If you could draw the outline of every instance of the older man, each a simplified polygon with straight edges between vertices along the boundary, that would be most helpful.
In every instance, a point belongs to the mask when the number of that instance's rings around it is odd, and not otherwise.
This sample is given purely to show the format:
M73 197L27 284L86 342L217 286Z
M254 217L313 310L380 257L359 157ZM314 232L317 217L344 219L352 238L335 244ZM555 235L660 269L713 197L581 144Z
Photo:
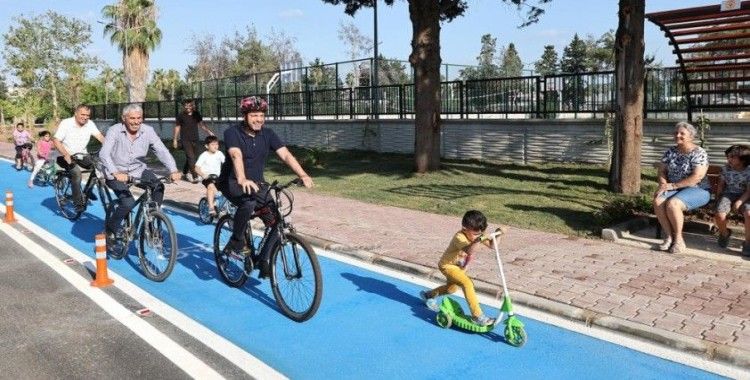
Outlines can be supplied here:
M84 207L81 192L81 166L88 170L91 165L91 161L86 158L81 161L74 161L72 156L78 154L87 154L87 146L92 136L103 144L105 138L90 119L91 112L89 106L81 104L77 106L73 117L67 118L61 121L58 126L53 137L53 143L60 155L57 159L57 163L71 174L72 191L76 208L80 210Z
M104 143L100 152L100 158L105 170L106 179L106 185L113 190L119 200L119 204L108 220L106 226L109 237L117 241L121 240L121 223L134 206L135 201L127 185L128 178L140 178L142 182L147 182L152 189L153 199L158 203L162 202L164 194L164 185L158 181L156 175L148 168L144 161L150 149L154 150L157 157L168 169L172 180L177 180L181 177L174 159L167 148L151 126L143 124L143 111L140 105L130 104L122 110L122 123L115 124L108 129Z

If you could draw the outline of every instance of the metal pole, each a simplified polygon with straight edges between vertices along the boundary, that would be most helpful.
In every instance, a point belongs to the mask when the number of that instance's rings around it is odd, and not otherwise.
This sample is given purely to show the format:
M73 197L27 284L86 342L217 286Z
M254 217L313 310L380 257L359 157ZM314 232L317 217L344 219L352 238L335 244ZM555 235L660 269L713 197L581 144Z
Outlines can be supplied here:
M374 91L373 98L373 110L374 118L379 118L378 101L379 95L379 91L378 84L379 86L378 69L378 48L377 7L377 0L373 0L374 20L374 53L373 70L373 74L372 87Z

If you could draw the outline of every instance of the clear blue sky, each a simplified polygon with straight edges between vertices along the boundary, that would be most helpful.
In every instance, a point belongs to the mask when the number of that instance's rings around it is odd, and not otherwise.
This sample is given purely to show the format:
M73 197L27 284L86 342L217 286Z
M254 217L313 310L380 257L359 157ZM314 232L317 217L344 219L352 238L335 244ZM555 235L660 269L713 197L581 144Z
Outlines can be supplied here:
M343 6L333 6L318 0L249 1L225 0L197 1L156 0L160 11L158 22L164 37L159 48L152 53L151 68L176 68L182 73L194 59L186 50L192 36L210 33L220 38L253 24L262 36L268 36L274 30L283 32L296 39L296 46L306 64L319 56L325 63L348 60L346 49L337 38L337 30L341 21L353 21L364 34L371 36L373 27L372 9L365 9L352 18L343 12ZM617 27L617 0L554 0L545 6L546 12L538 23L523 29L517 29L523 17L511 6L506 5L499 0L470 0L468 10L464 16L442 26L441 52L444 63L475 64L482 34L490 33L497 38L499 47L514 42L527 69L539 58L545 44L554 44L560 56L575 32L582 36L589 34L598 37L606 31ZM93 44L90 51L114 67L121 67L121 56L102 34L101 8L116 0L0 0L0 32L6 33L15 16L40 14L50 9L63 14L77 17L91 24L93 29ZM378 9L380 52L387 57L407 60L410 51L411 29L406 0L397 0L392 7L381 5ZM665 66L672 66L675 59L665 37L653 24L646 22L646 53L654 53ZM720 1L692 0L647 0L647 12L716 4Z

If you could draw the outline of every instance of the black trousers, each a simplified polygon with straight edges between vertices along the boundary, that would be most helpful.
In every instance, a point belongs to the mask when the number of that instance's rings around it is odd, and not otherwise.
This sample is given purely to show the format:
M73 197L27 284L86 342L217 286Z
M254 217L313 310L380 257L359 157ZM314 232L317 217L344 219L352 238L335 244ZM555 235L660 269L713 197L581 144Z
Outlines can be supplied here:
M189 172L194 176L192 177L197 177L198 175L195 170L195 164L197 160L198 155L201 153L199 144L197 140L188 140L182 139L181 141L183 149L185 153L186 158L184 166L182 171L184 175Z
M275 203L267 198L269 191L268 186L261 186L257 193L249 194L244 193L236 180L230 178L226 180L218 182L217 187L226 196L229 201L237 207L233 221L233 232L229 244L231 249L238 250L243 249L246 244L250 244L253 242L246 242L244 233L251 217L256 208L261 207L268 204L272 209ZM268 239L260 253L261 260L268 261L272 249L279 240L278 232L275 225L269 232ZM270 200L270 204L266 203Z
M130 191L129 186L125 183L114 179L106 181L106 185L114 192L118 200L118 205L108 220L106 227L108 231L115 232L121 227L122 222L135 205L135 200ZM160 205L163 200L165 186L157 178L153 172L147 169L143 173L141 177L142 182L152 189L152 199Z

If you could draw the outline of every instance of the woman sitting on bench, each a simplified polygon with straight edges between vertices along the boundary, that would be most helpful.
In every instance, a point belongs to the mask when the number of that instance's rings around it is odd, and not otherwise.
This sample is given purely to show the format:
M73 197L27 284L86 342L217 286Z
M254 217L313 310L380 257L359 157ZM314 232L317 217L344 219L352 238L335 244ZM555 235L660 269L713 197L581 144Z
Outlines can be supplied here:
M710 201L709 184L706 178L709 163L706 151L694 143L697 132L694 126L686 122L678 122L674 131L675 146L669 148L662 157L658 175L658 188L654 194L654 211L666 236L663 243L659 245L659 250L675 253L682 253L686 247L682 232L684 220L684 212L702 207Z

